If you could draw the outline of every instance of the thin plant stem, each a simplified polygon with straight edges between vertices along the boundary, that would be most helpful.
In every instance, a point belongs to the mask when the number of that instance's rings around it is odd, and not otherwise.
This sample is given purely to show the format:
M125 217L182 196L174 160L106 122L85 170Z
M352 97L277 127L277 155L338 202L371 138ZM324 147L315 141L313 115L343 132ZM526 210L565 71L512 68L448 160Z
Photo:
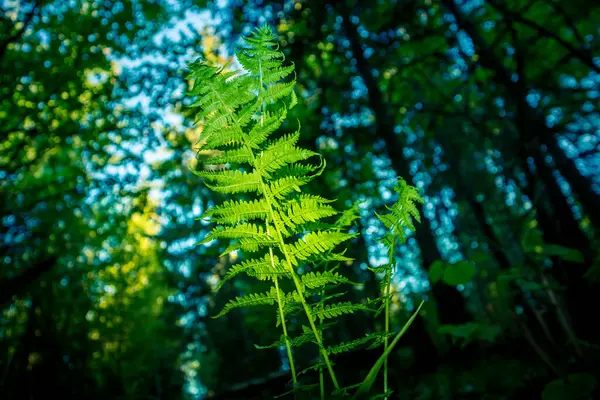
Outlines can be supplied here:
M395 259L394 255L395 243L395 239L393 239L390 248L388 249L389 253L389 263L390 265L386 272L385 306L385 325L384 348L384 352L387 352L389 343L388 338L389 333L390 329L390 305L391 283L392 268L394 267ZM388 388L388 359L386 358L384 362L384 390L385 400L389 399L387 396Z
M321 400L325 400L324 377L322 364L324 359L320 355L319 376L320 396ZM324 302L325 292L326 291L322 290L321 293L320 307L322 311L324 308ZM322 319L319 323L319 331L322 336ZM326 262L325 270L327 270L327 264Z
M285 344L291 371L293 384L295 388L297 383L297 379L294 360L287 332L286 322L281 299L280 296L280 291L277 278L274 278L274 282L277 293L277 299L280 318L284 335ZM272 248L269 248L270 253L271 263L273 263L273 255Z

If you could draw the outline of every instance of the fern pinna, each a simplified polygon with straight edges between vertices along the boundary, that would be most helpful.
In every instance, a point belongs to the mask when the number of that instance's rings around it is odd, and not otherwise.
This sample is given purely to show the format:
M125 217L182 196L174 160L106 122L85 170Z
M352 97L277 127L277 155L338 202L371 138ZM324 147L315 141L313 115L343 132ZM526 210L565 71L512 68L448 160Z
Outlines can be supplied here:
M237 196L207 211L206 215L217 225L202 243L222 238L233 241L222 254L240 250L251 256L230 268L220 285L241 273L274 283L267 293L256 293L231 300L217 316L223 315L235 308L262 305L277 306L277 319L282 328L282 343L286 348L294 384L298 381L291 347L311 341L317 345L324 364L336 389L339 385L322 338L318 322L367 308L363 305L329 300L316 306L308 301L313 293L320 293L323 288L349 282L341 274L331 271L314 271L300 275L298 268L302 265L306 270L312 261L333 262L350 260L334 248L355 236L321 220L338 214L329 200L302 192L302 187L320 174L326 163L316 152L298 147L299 132L276 137L275 133L286 118L288 110L296 104L295 80L291 79L294 65L283 66L284 58L269 27L263 27L255 30L235 52L244 71L230 71L198 61L189 66L194 84L190 94L198 98L192 106L199 107L198 119L202 124L200 151L208 155L203 170L194 172L204 179L209 188L220 193ZM302 310L308 319L302 335L294 339L289 336L286 324L288 313ZM293 290L286 294L281 287L282 280L291 280Z

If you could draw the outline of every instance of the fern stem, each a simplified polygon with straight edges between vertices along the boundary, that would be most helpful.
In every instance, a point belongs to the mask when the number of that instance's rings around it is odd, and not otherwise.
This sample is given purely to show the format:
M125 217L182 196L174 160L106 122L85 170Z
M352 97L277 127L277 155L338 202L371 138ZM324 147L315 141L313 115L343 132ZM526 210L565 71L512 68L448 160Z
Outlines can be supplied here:
M324 382L323 365L322 367L323 359L321 355L319 358L319 376L320 396L321 400L325 400ZM319 304L321 310L325 309L324 308L325 291L321 289L321 298ZM322 336L322 320L320 320L319 325L319 332ZM326 262L324 270L327 270L327 264Z
M319 366L319 378L320 394L320 398L321 400L325 400L324 378L323 370L322 366ZM319 358L322 360L322 357Z
M279 313L281 319L282 327L284 335L286 348L292 376L293 385L295 387L297 383L297 379L294 361L291 348L289 341L283 308L281 299L279 286L277 278L275 276L274 280L275 288L277 292L277 297ZM273 263L273 255L272 248L269 248L271 260L271 263Z
M385 353L388 349L388 336L390 329L390 305L391 283L392 269L394 265L394 257L395 239L392 239L392 242L388 250L389 252L389 266L386 272L385 306L385 325L384 348ZM384 362L384 399L387 400L388 384L388 359L386 358Z

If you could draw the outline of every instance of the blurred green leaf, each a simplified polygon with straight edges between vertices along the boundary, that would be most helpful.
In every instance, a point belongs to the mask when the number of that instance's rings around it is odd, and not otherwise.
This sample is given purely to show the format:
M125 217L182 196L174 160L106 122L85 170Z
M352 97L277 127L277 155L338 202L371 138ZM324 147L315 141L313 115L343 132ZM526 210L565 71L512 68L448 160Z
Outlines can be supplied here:
M446 284L454 286L468 283L475 275L476 271L474 266L472 262L466 261L460 261L453 264L448 264L444 271L443 279Z
M563 400L567 399L572 400L581 400L590 398L597 386L597 382L595 377L588 373L578 373L569 375L564 379L557 379L547 384L542 394L542 400Z
M429 271L429 278L432 284L436 283L442 279L444 275L444 262L441 260L435 260L431 265Z

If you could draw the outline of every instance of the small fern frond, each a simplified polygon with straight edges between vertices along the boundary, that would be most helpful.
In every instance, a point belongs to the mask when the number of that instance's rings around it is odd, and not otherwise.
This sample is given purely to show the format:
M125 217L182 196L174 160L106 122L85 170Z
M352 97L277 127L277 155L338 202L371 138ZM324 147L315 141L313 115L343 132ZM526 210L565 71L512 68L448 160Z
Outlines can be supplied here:
M212 318L219 318L228 313L232 310L238 308L247 307L251 307L263 305L274 305L277 300L277 294L273 287L270 292L260 294L252 293L246 296L237 297L233 300L230 300L221 311L220 313Z
M273 260L268 254L263 257L245 260L230 267L225 275L218 284L216 290L219 290L225 283L241 273L256 277L261 280L272 279L283 276L289 275L289 273L284 267L277 256L273 256Z
M305 160L318 154L312 151L296 147L294 144L297 140L299 133L283 138L275 142L268 147L266 149L258 160L256 167L261 170L264 176L270 177L272 173L278 170L286 165Z
M260 200L243 201L245 200L235 201L226 201L220 205L211 208L206 211L203 216L206 218L211 217L213 222L222 224L235 225L235 224L255 219L266 220L269 212L268 205L264 199L258 199Z
M373 311L364 305L360 304L356 304L349 302L342 302L334 304L326 305L321 309L312 311L315 318L319 318L321 320L333 318L346 314L351 314L357 311Z
M357 284L344 277L336 272L326 271L324 272L310 272L305 274L301 276L302 282L305 286L310 289L315 289L323 287L329 285L338 285L343 283L348 284L355 285Z
M278 129L285 119L287 114L285 108L277 114L271 114L267 112L264 113L264 120L262 124L257 124L250 130L246 144L253 149L260 149L260 146Z
M291 261L293 265L298 265L299 261L303 261L308 259L312 256L331 250L341 243L357 236L358 235L334 231L319 231L315 232L311 232L293 244L286 245Z
M253 253L265 248L277 246L278 243L276 239L272 238L258 237L244 237L233 243L228 246L223 252L220 256L222 256L230 253L233 251L240 250Z
M314 343L314 336L310 333L304 333L294 338L287 337L288 343L291 347L299 347L307 343ZM286 337L283 335L281 335L280 340L268 345L263 346L254 344L255 348L260 349L267 349L280 347L285 346L286 342Z
M276 201L285 199L286 196L294 192L301 192L300 186L301 186L307 183L307 180L293 176L288 176L272 181L267 188L270 199Z
M360 346L373 342L378 344L383 342L383 338L386 336L385 332L377 332L373 333L369 333L364 337L350 341L341 343L335 346L330 347L326 350L331 354L339 354L344 352L348 352L353 350ZM387 334L388 337L393 335L391 334Z
M224 151L212 157L207 160L206 164L218 165L227 164L251 164L252 153L245 147Z
M217 239L235 239L252 238L261 241L269 241L274 239L268 234L267 234L263 227L253 224L247 223L244 223L233 226L219 226L213 229L199 244L204 244Z
M388 207L389 213L381 215L377 214L377 216L389 230L390 234L396 237L403 243L407 240L404 231L405 227L414 232L415 228L412 220L414 219L420 223L420 215L417 207L417 203L425 203L419 194L418 190L414 187L407 184L403 179L399 179L398 184L394 187L394 191L398 194L398 200L390 207ZM390 241L389 238L383 240Z
M294 229L299 225L311 222L315 222L321 219L335 215L338 213L334 208L315 199L305 198L299 198L286 202L283 206L284 208L279 213L282 222L286 228Z
M195 171L194 173L199 176L210 182L215 182L210 184L205 181L205 185L214 191L225 194L234 194L248 192L256 192L260 191L260 175L255 171L249 173L244 171L236 170L228 170L224 171Z

